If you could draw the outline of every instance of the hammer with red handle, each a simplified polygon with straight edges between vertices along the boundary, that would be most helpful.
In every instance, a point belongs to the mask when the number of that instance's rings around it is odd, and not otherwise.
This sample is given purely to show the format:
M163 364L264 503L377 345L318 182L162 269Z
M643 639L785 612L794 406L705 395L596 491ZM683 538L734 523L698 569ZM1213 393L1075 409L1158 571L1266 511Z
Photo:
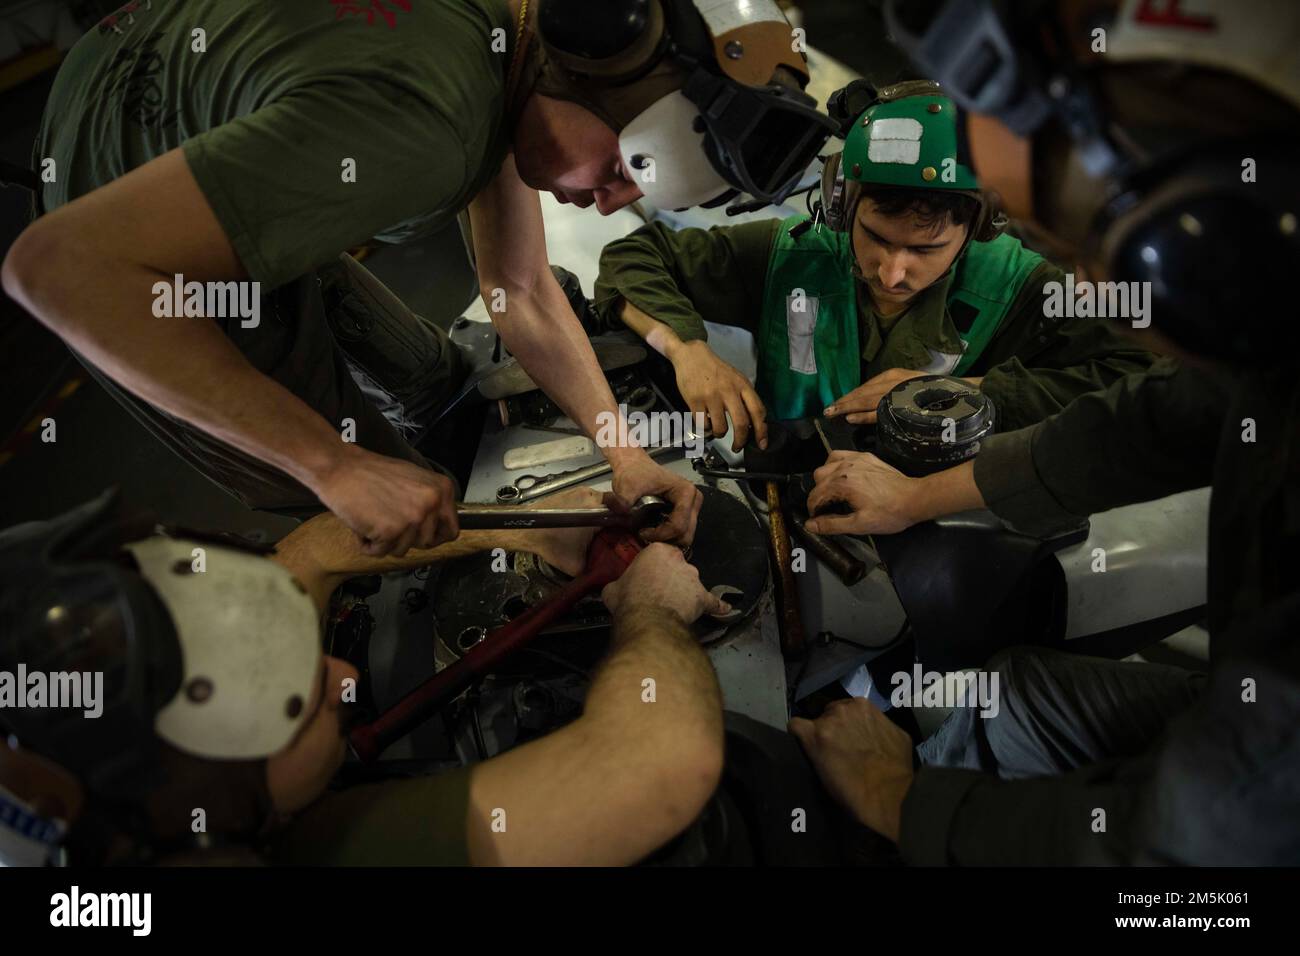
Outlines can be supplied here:
M459 659L415 688L372 722L355 727L350 734L351 749L363 763L371 763L391 744L437 713L442 707L477 679L489 673L507 656L530 641L582 599L618 579L631 564L641 549L641 541L627 531L605 528L594 536L588 550L584 570L549 599L490 633Z

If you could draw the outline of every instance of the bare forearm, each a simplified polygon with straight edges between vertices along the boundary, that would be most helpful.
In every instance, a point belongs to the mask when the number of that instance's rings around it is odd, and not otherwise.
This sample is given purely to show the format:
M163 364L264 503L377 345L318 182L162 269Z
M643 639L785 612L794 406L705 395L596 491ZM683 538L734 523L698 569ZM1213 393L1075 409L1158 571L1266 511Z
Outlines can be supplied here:
M969 460L960 465L915 480L910 497L912 524L963 511L984 508L986 504L975 481L973 460Z
M471 858L476 864L537 865L623 865L639 860L688 826L716 788L721 769L723 741L720 693L710 665L684 624L656 607L621 615L615 627L614 648L592 683L583 717L560 730L474 767L467 831ZM507 826L492 829L493 814Z
M64 258L68 253L53 252L42 264L25 267L23 276L8 284L30 312L122 387L166 412L243 451L282 470L310 487L347 453L338 433L308 406L281 385L256 370L209 319L198 317L155 317L153 283L174 278L132 262L77 257L75 267Z
M455 540L430 549L413 549L400 556L369 556L362 551L359 539L333 514L326 512L312 518L284 537L276 546L276 560L293 572L322 610L326 607L332 592L350 577L404 570L453 559L499 547L507 551L530 550L540 532L523 530L465 531Z
M622 321L652 348L671 362L676 352L682 346L682 341L673 329L664 323L658 321L629 301L625 299L620 307Z
M721 694L714 670L690 629L674 614L656 606L640 605L621 610L614 624L611 650L596 676L587 697L585 714L594 720L623 728L627 733L637 735L658 730L669 731L672 726L691 726L705 728L707 733L721 735Z
M595 438L606 415L618 415L617 405L589 341L554 279L548 274L539 281L539 288L526 292L507 293L507 310L495 318L503 341L537 383L589 437ZM632 448L605 447L601 450L611 462L618 464L620 459L639 456L644 453Z

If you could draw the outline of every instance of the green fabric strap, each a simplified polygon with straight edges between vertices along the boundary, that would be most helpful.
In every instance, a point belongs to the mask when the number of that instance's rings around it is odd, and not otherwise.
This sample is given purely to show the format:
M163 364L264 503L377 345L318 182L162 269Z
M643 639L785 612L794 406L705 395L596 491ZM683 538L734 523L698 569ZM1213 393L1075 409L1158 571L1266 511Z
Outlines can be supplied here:
M773 241L758 331L758 367L756 388L773 420L810 417L820 414L825 406L860 384L859 329L849 235L823 228L806 230L797 240L790 237L790 229L808 217L796 216L783 220ZM804 372L791 366L794 353L802 349ZM791 336L790 326L793 320L796 335Z
M965 349L952 374L959 376L965 375L975 364L1007 315L1029 276L1044 260L1042 256L1027 249L1016 239L1004 233L991 242L971 242L959 263L954 282L948 296L949 312L954 302L964 302L978 311L968 331L958 333L965 345Z

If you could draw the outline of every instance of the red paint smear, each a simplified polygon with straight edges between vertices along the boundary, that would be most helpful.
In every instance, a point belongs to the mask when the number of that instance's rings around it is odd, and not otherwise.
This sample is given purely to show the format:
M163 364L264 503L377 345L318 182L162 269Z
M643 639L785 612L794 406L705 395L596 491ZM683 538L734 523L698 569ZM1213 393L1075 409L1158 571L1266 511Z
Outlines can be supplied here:
M331 5L336 9L335 19L340 21L345 15L364 16L368 25L375 25L377 16L381 17L390 29L395 28L397 10L412 12L412 0L330 0Z
M1213 17L1184 14L1179 9L1181 0L1143 0L1135 15L1135 21L1144 25L1166 27L1178 27L1202 31L1212 31L1217 29L1217 22Z

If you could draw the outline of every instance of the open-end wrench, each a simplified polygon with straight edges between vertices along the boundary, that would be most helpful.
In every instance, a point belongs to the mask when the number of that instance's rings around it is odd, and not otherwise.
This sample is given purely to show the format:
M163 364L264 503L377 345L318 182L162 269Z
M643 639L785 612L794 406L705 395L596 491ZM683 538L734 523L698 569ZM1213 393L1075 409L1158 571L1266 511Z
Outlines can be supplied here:
M613 467L607 460L595 464L564 472L542 476L527 474L516 477L513 483L498 488L496 497L499 504L519 504L542 497L558 491L594 480L610 473ZM646 449L651 458L663 457L674 451L682 451L682 445L669 445Z
M714 619L725 624L729 624L739 619L743 615L743 611L732 604L732 598L744 596L744 592L738 588L724 583L715 586L708 591L714 597L725 601L732 606L730 611L722 615L712 615Z
M693 460L692 464L695 472L703 477L726 478L737 480L748 480L781 483L798 483L812 476L808 473L782 473L758 472L725 468L719 459L707 456Z
M672 510L672 504L657 496L642 496L627 511L619 512L604 506L588 508L549 508L523 509L513 505L486 505L458 504L457 509L458 526L463 530L524 528L616 527L636 530L657 525L662 522Z

